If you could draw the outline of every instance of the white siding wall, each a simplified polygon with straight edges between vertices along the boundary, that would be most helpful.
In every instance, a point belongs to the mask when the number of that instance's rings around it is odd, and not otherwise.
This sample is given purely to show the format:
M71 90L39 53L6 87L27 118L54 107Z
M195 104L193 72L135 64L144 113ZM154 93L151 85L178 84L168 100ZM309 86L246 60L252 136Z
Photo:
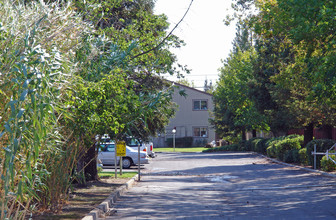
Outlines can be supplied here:
M161 134L160 138L156 138L153 140L154 144L158 147L163 147L164 142L163 139L172 138L172 129L176 126L176 138L181 137L194 137L194 140L210 142L215 139L215 131L211 127L209 121L210 115L209 111L213 111L213 104L212 95L206 93L189 87L180 86L180 89L175 89L175 92L173 96L173 101L178 104L179 108L175 115L175 117L170 120L170 122L166 128L166 134ZM193 100L206 100L207 102L208 110L193 110ZM207 128L207 138L202 137L198 138L194 136L193 129L196 127L203 127ZM180 95L178 90L184 90L187 95L186 97Z

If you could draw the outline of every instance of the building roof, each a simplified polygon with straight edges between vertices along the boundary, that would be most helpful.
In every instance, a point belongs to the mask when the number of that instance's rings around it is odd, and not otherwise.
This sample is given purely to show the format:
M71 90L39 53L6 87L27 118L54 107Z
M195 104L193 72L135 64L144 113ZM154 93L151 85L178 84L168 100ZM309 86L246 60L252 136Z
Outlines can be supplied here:
M167 80L169 82L175 85L182 87L184 87L191 90L204 94L208 95L212 97L213 95L204 91L199 90L185 85L175 82Z

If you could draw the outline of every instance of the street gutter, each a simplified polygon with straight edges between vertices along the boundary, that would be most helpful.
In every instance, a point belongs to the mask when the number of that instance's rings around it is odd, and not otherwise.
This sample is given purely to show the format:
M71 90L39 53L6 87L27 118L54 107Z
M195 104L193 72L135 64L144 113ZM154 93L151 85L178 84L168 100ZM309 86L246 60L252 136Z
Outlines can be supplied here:
M296 168L304 170L309 172L313 172L318 173L325 176L336 178L336 174L330 173L324 171L311 169L312 168L308 168L297 165L290 164L277 160L273 158L270 158L264 155L257 153L254 152L254 154L260 155L262 157L266 159L275 163L276 163L287 166Z
M110 215L110 213L114 211L113 206L121 195L122 195L129 189L133 186L138 178L138 175L136 175L132 178L126 183L121 186L106 199L99 205L84 217L82 220L97 220L101 218L105 218L106 215Z

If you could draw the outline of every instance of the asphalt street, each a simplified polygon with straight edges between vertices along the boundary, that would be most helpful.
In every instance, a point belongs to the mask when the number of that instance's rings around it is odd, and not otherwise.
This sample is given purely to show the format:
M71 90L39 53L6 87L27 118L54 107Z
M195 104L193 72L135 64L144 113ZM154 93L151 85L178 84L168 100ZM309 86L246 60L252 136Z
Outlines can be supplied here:
M336 179L307 171L270 162L259 155L251 153L159 153L142 171L141 183L139 182L117 201L113 214L106 219L336 219Z

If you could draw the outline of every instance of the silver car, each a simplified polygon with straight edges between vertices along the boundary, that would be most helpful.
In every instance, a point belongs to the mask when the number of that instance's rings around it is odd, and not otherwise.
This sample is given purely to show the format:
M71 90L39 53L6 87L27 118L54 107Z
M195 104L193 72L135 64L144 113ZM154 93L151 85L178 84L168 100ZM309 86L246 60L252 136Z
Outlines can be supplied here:
M99 148L98 155L98 160L100 160L103 166L110 165L115 165L115 145L114 141L109 143L101 143ZM138 151L133 149L128 146L126 146L126 156L122 157L122 164L123 168L127 169L131 167L133 165L137 165L138 163ZM149 159L146 152L141 151L140 154L140 164L147 164L149 163ZM117 158L117 164L121 163L120 162L118 156Z

